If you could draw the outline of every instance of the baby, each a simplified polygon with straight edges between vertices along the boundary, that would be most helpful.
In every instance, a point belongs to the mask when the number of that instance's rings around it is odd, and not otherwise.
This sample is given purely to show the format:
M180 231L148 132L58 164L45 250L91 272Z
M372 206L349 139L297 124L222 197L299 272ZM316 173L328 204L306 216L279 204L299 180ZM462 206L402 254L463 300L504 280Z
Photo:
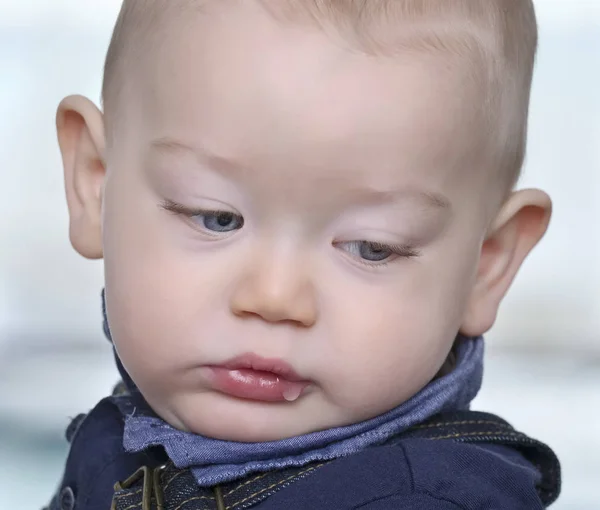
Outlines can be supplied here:
M123 382L91 411L74 419L66 434L71 446L63 480L49 508L53 510L344 509L542 509L555 501L560 489L559 464L551 449L515 430L498 416L468 411L482 380L483 335L492 327L501 302L522 263L546 231L551 213L550 197L536 189L514 191L525 153L528 106L537 35L532 0L125 0L104 66L103 112L82 96L67 97L58 108L57 128L63 158L72 245L83 257L105 259L105 331L112 341Z

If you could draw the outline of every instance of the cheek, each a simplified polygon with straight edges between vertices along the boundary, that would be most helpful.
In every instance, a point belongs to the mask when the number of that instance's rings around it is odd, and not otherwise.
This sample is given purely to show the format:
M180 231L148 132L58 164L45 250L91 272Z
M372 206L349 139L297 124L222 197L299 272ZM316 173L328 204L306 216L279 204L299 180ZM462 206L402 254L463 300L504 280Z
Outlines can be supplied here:
M104 232L105 276L107 307L113 339L123 363L136 382L164 377L178 368L182 362L181 352L193 353L199 348L202 330L217 309L222 307L224 297L222 284L226 267L212 261L208 264L201 254L182 247L175 218L159 208L157 199L142 192L130 193L131 198L119 195L120 189L127 189L127 184L115 183L114 189L107 189ZM210 265L210 272L204 269Z
M340 291L334 300L332 296L327 299L331 307L323 315L332 317L329 327L331 332L328 359L332 361L326 369L326 390L337 405L364 417L382 412L398 405L415 394L433 378L443 363L459 329L468 294L472 262L463 247L460 257L449 258L451 250L444 250L446 256L443 264L433 259L405 266L407 271L393 281L382 281L380 285L349 285L341 279L331 285Z
M371 298L358 301L340 301L337 315L339 319L331 338L330 352L327 358L333 361L324 373L328 374L325 385L325 390L340 408L353 410L360 415L367 416L377 414L396 406L414 394L430 380L441 365L453 338L445 329L443 323L433 321L423 309L419 299L402 299L397 295L386 298L379 293Z

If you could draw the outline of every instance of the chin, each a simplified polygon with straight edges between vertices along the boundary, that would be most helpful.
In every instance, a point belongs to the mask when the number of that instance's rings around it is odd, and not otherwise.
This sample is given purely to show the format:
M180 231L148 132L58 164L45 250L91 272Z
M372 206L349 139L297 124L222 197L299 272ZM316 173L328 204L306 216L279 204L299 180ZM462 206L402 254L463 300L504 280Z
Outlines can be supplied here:
M315 416L314 412L309 414L297 403L269 403L238 399L214 395L206 395L193 404L187 400L186 405L174 410L171 416L160 416L166 421L176 428L207 437L229 441L254 443L276 441L312 432L327 427L305 421L307 416Z
M285 430L283 426L277 427L275 423L265 423L255 415L251 417L246 416L216 419L190 420L184 423L185 429L192 433L220 440L251 443L277 441L297 435L289 430ZM305 432L299 432L300 435Z
M220 422L209 424L202 424L197 431L191 432L215 439L238 442L249 443L255 443L277 441L286 438L286 435L276 430L263 427L253 427L246 423L235 423L231 422L227 423Z

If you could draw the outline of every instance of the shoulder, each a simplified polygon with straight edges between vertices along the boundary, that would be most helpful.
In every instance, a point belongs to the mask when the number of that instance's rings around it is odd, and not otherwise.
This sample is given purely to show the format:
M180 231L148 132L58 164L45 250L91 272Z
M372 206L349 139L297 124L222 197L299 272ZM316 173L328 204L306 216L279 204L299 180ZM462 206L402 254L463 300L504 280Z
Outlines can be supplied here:
M72 500L72 507L84 510L92 510L110 508L115 483L130 476L139 467L140 459L124 451L123 444L123 431L124 421L122 413L115 403L114 396L102 400L88 413L75 419L66 431L70 446L62 480L53 502L55 507L60 508L64 507L64 499Z
M536 492L536 485L539 475L534 467L516 451L502 446L464 444L450 440L406 439L393 445L370 448L359 453L333 461L317 469L311 476L297 482L271 498L270 504L265 504L264 509L285 507L289 510L304 508L310 503L311 508L322 508L378 510L394 509L399 510L466 510L486 508L501 508L505 510L532 510L544 508Z
M444 440L410 439L402 442L402 446L411 474L414 492L429 495L445 501L451 502L461 509L494 508L531 510L544 508L536 488L540 482L541 474L520 452L507 446L479 443L473 444Z

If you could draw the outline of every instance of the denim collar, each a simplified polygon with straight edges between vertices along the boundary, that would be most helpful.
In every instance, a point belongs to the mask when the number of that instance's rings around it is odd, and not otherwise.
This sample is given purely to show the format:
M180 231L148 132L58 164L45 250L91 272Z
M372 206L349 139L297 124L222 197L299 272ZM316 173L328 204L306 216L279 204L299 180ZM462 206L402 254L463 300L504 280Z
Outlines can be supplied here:
M155 446L162 446L173 463L179 468L189 468L200 486L210 486L242 478L251 473L301 466L316 461L324 461L352 454L373 445L379 444L439 413L467 409L481 387L483 368L483 339L458 336L454 349L456 360L454 369L447 374L434 380L409 400L397 407L377 417L352 425L334 428L272 442L248 443L219 440L177 430L155 415L137 389L115 353L117 365L130 394L115 399L125 419L123 444L126 451L134 453L143 451ZM110 334L103 298L104 331L110 341Z

